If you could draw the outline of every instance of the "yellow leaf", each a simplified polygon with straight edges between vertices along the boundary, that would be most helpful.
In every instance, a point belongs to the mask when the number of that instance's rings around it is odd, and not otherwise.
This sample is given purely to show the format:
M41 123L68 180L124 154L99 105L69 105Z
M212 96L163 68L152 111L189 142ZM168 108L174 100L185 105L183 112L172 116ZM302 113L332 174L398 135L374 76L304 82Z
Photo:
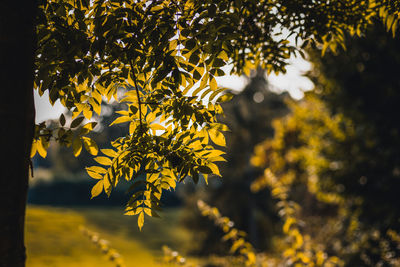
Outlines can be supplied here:
M130 117L126 116L123 116L119 117L110 124L110 126L114 124L118 124L130 121L131 120Z
M209 155L207 156L210 157L215 157L220 156L226 154L224 151L220 150L209 150L211 151Z
M106 155L110 157L114 157L113 158L118 156L118 153L112 149L101 149L101 152Z
M137 126L137 123L134 121L130 123L129 128L129 133L131 136L134 132Z
M103 180L104 184L104 190L108 196L109 197L111 193L112 188L111 181L110 177L108 173L106 173Z
M37 141L35 140L33 140L32 145L30 157L33 158L35 155L37 151Z
M218 157L210 157L209 160L213 162L226 162L228 161L224 158L220 156L216 156Z
M102 100L102 96L101 94L104 89L105 88L98 84L96 84L96 89L92 91L92 96L97 102L101 104Z
M87 170L88 175L93 178L96 179L103 179L103 176L100 174L99 173Z
M150 125L150 128L154 130L165 130L165 126L164 128L162 125L155 123L154 123Z
M206 73L201 80L201 82L199 88L203 89L204 88L206 87L207 83L208 79L209 81L209 77L208 73Z
M286 233L288 233L290 229L290 227L297 221L294 218L290 217L285 221L283 228L283 232Z
M91 191L91 198L93 198L99 195L103 190L103 180L101 180L97 182L93 187Z
M97 144L93 140L88 137L82 137L82 140L84 144L85 148L89 153L93 155L97 155L98 153L98 148Z
M131 215L136 215L141 211L139 209L135 209L133 210L129 210L124 213L124 215L133 216Z
M93 166L89 167L86 167L86 170L89 171L98 173L103 174L104 174L108 171L107 170L99 166Z
M215 129L210 129L208 132L211 139L216 145L222 146L226 146L226 143L224 135Z
M199 132L199 136L201 140L202 138L202 143L204 144L208 144L209 142L208 134L205 128L204 128Z
M210 81L210 86L211 90L215 91L216 89L217 91L218 85L215 78L213 76Z
M224 61L228 61L229 59L228 55L227 54L224 50L222 50L217 57L223 59Z
M215 175L221 176L220 171L219 173L219 169L217 165L213 163L210 163L206 166L208 167L213 171L211 172Z
M73 149L73 153L75 157L78 157L80 154L82 150L82 144L80 139L79 138L75 138L73 141L72 145Z
M97 103L96 102L94 99L95 98L90 98L89 101L93 109L93 111L99 115L100 115L101 111L101 105Z
M248 259L247 258L246 264L247 266L251 266L255 265L256 261L256 257L254 253L252 252L250 252L246 254Z
M127 83L133 87L135 87L135 84L131 77L131 74L129 73L127 81L129 82Z
M45 158L47 155L47 151L43 143L43 139L41 138L39 139L38 139L36 147L37 147L37 150L42 158Z
M82 127L82 129L80 131L80 135L87 134L94 129L97 124L97 122L92 122L88 123Z
M85 106L83 110L83 114L85 118L89 120L90 119L91 119L93 113L90 108L90 106L86 105Z
M140 230L140 232L144 224L144 213L143 211L139 214L138 219L138 226Z
M101 157L97 157L93 159L100 164L108 166L112 164L112 162L108 157L100 156Z
M170 41L169 46L169 50L175 50L178 44L178 40L177 39L173 39L175 40Z

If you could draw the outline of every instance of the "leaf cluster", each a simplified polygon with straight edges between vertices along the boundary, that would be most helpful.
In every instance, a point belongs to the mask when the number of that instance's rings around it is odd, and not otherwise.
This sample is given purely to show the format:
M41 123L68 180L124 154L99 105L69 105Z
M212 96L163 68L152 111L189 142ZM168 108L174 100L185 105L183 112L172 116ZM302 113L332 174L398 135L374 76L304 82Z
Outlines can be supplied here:
M134 194L127 206L127 214L138 214L139 228L143 226L144 214L153 215L159 207L162 190L175 188L175 182L183 181L187 175L197 182L201 173L205 178L210 174L220 175L216 162L225 160L220 156L224 153L214 147L226 145L222 131L228 130L216 121L216 116L222 113L220 103L230 98L218 84L216 78L225 74L222 68L232 64L232 74L250 74L250 70L260 66L270 72L284 72L289 58L302 50L288 41L289 36L294 36L297 44L301 40L331 50L344 43L344 31L360 35L382 8L381 15L390 29L399 22L389 16L399 16L389 0L380 5L372 1L322 1L220 0L216 1L172 0L155 1L139 0L134 1L118 0L39 0L36 30L37 40L35 60L34 86L41 96L47 90L52 104L59 100L72 114L73 121L69 129L64 126L66 118L60 117L60 126L52 129L43 124L37 125L32 154L38 151L44 158L51 137L72 148L76 156L80 154L83 146L94 156L98 153L97 145L86 135L93 129L94 124L83 126L78 134L70 130L81 123L83 117L90 121L95 114L100 115L102 100L126 102L128 109L119 111L120 116L112 124L129 123L129 134L112 142L112 150L102 150L104 155L96 158L97 162L106 167L88 168L89 174L99 180L92 190L92 197L104 191L109 195L122 177L132 182Z

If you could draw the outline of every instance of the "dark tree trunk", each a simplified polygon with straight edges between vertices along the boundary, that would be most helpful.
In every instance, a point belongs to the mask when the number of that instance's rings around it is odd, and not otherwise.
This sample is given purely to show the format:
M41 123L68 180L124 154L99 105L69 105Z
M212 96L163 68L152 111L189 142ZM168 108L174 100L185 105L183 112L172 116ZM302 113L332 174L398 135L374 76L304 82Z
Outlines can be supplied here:
M20 1L8 0L2 2L0 13L0 95L1 99L0 108L0 225L0 267L16 267L25 266L24 226L27 188L28 190L29 157L33 135L35 114L33 98L33 83L35 36L34 23L36 11L36 4L34 0Z

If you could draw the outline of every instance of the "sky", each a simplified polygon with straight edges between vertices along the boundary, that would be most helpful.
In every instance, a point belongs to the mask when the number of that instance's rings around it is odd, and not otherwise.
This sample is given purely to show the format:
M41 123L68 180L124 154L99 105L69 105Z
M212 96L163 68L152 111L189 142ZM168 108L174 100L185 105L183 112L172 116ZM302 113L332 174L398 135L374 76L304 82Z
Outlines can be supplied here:
M312 82L307 78L302 75L311 68L311 64L305 60L300 58L291 58L291 64L287 68L287 73L278 75L270 74L267 78L271 86L271 90L278 92L288 91L293 98L298 99L302 99L304 91L311 90L313 86ZM65 109L58 100L53 107L48 100L48 95L47 90L41 98L35 89L35 91L36 122L39 123L45 120L58 118ZM247 80L245 77L234 76L226 75L226 76L217 78L218 85L238 91L242 90L246 86Z

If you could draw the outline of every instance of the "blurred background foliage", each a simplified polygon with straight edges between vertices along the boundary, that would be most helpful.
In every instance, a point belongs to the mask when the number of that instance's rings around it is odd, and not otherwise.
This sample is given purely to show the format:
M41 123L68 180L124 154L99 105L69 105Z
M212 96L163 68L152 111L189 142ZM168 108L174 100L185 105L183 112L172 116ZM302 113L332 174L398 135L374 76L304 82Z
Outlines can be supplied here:
M400 246L400 209L398 203L400 192L400 41L378 23L367 31L366 36L356 37L347 36L346 49L322 56L319 49L308 48L308 56L313 68L307 75L316 86L300 100L292 100L287 93L277 93L270 90L264 71L260 69L253 71L248 80L248 85L223 107L225 114L220 120L228 125L231 131L227 134L226 163L220 164L222 178L209 179L209 185L188 182L166 195L163 225L168 219L172 223L163 228L156 223L142 233L137 232L133 221L122 219L121 212L104 205L118 205L120 209L127 199L125 185L116 189L109 199L102 197L89 200L90 187L94 184L81 170L91 164L90 156L83 153L79 158L74 158L70 152L53 144L46 161L35 157L35 174L29 194L29 203L63 206L57 209L46 206L30 206L28 213L28 248L37 248L27 252L33 260L42 260L38 255L50 244L46 236L30 239L30 234L37 232L42 215L63 214L67 222L72 215L80 218L79 223L88 224L113 239L115 247L120 247L127 266L151 266L134 264L129 260L133 252L144 248L135 247L128 251L118 243L156 240L143 255L158 250L165 244L192 258L203 259L194 262L203 266L233 266L232 243L221 241L227 232L201 213L196 204L200 198L225 216L229 226L247 233L246 239L257 253L257 265L264 266L296 265L305 266L400 266ZM101 147L124 131L120 126L100 127L91 136ZM109 125L116 106L109 104L100 124ZM55 218L53 226L60 223ZM57 230L54 235L62 236ZM59 257L59 252L52 257ZM272 260L272 265L265 264Z

